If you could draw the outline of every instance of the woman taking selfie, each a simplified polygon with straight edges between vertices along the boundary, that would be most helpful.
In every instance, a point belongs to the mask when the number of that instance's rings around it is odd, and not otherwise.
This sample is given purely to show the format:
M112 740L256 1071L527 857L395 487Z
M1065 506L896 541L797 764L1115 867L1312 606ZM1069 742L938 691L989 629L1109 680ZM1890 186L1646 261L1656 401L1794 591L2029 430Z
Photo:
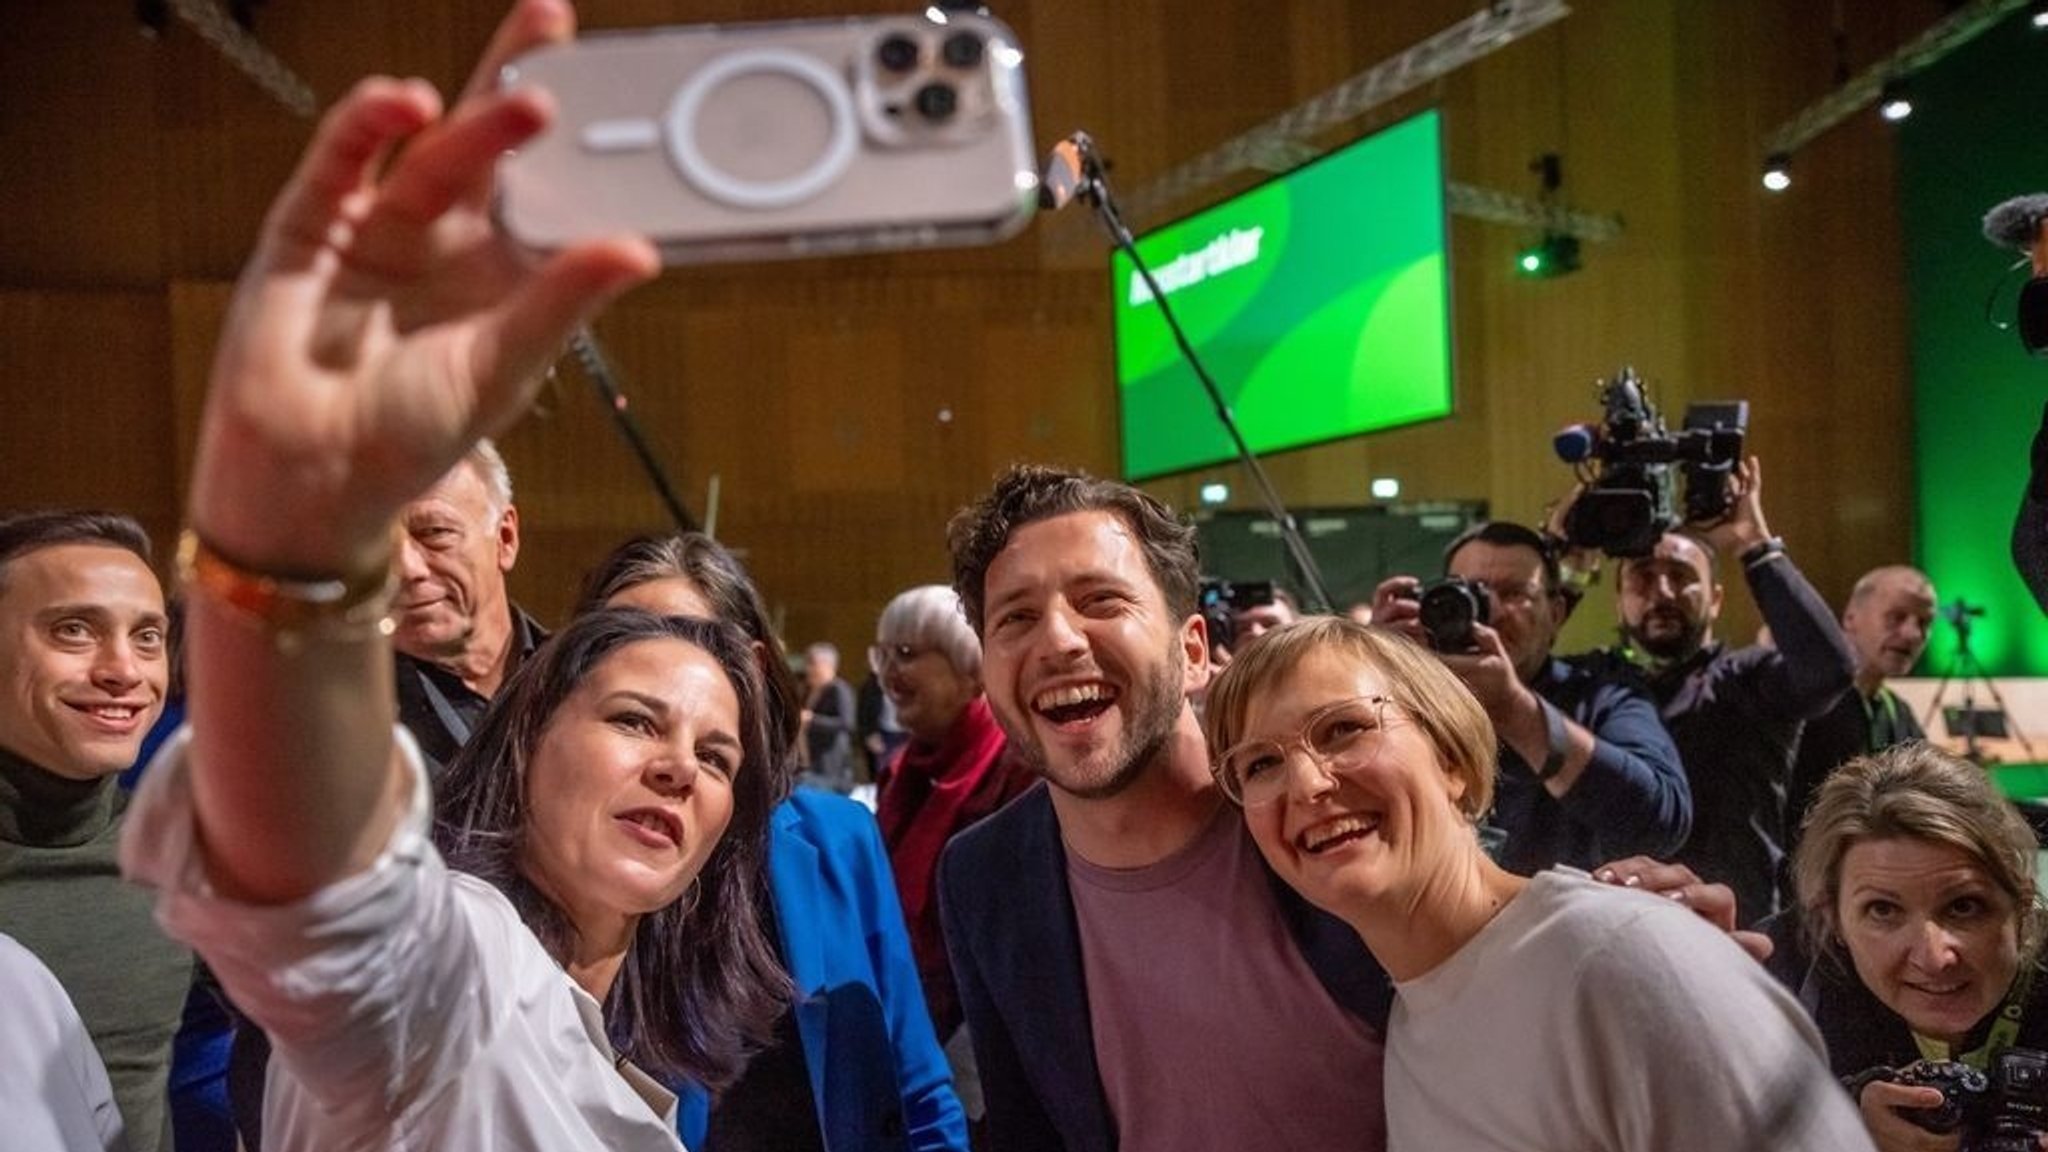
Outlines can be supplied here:
M1794 861L1800 939L1782 941L1771 963L1814 1014L1836 1074L1859 1082L1857 1101L1875 1142L1885 1152L1958 1148L1960 1133L1934 1134L1904 1113L1942 1105L1939 1089L1862 1075L1926 1060L1958 1062L1980 1073L1994 1073L2002 1053L2048 1050L2048 984L2037 977L2043 923L2034 886L2037 837L1980 767L1922 742L1912 742L1842 765L1817 790ZM2033 1094L2048 1105L2048 1083Z
M1820 1058L1818 1042L1795 1002L1728 938L1675 901L1598 883L1579 872L1557 868L1527 879L1500 870L1481 851L1475 829L1490 801L1497 743L1485 714L1467 690L1430 653L1396 636L1342 619L1318 618L1273 630L1241 654L1210 688L1205 723L1220 786L1241 807L1253 840L1278 875L1312 902L1349 923L1397 984L1386 1046L1385 1096L1390 1150L1487 1149L1541 1152L1868 1148L1868 1140Z
M160 919L207 959L231 995L274 1039L265 1139L269 1148L675 1149L671 1102L642 1070L728 1076L745 1039L773 1021L784 985L751 908L769 798L759 680L746 644L717 628L622 611L577 622L511 679L448 797L442 841L473 877L451 871L428 837L426 787L416 749L395 730L389 619L395 517L482 437L505 429L522 411L568 332L658 265L648 244L628 237L577 245L535 262L496 234L488 217L495 160L548 124L546 98L492 87L505 59L573 33L573 14L561 0L523 0L505 20L465 94L447 114L423 81L364 80L328 113L267 219L221 335L193 466L185 547L191 730L150 774L125 830L124 865L158 893ZM668 955L679 936L700 942L694 955Z

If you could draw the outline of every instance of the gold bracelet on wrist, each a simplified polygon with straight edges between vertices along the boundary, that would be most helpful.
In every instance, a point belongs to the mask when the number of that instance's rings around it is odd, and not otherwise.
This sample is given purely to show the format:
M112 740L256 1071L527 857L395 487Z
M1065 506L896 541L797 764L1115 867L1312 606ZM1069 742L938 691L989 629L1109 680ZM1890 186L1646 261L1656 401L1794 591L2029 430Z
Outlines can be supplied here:
M285 577L254 571L223 556L189 527L181 533L176 558L177 581L185 589L201 593L272 636L280 650L294 651L312 639L344 641L391 634L395 627L390 611L399 585L395 564L353 576L316 579Z

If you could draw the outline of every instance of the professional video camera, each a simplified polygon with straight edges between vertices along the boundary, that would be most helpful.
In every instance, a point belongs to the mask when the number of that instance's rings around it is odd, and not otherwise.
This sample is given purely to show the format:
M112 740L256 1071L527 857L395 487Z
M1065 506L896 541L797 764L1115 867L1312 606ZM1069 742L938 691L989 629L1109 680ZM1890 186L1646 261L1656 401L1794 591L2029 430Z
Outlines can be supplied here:
M1209 643L1213 647L1233 648L1236 640L1234 616L1236 612L1273 603L1275 597L1271 581L1250 581L1235 583L1220 578L1210 577L1201 582L1198 597L1199 608L1206 622Z
M1569 544L1619 557L1646 556L1663 534L1684 522L1710 522L1726 515L1730 507L1728 480L1742 456L1748 411L1747 401L1690 404L1681 432L1669 433L1634 369L1626 366L1612 379L1598 383L1605 416L1600 425L1576 424L1559 431L1553 444L1560 459L1578 468L1584 488L1567 513L1565 528ZM1681 517L1677 498L1680 475L1674 475L1674 463L1682 474L1684 495Z
M1944 1103L1929 1109L1900 1109L1899 1114L1927 1131L1941 1134L1963 1132L1959 1152L2031 1152L2039 1148L2037 1137L2048 1132L2048 1052L2015 1047L1998 1054L1988 1073L1958 1062L1922 1061L1895 1069L1881 1067L1870 1069L1846 1080L1853 1095L1860 1096L1862 1089L1877 1079L1941 1090Z

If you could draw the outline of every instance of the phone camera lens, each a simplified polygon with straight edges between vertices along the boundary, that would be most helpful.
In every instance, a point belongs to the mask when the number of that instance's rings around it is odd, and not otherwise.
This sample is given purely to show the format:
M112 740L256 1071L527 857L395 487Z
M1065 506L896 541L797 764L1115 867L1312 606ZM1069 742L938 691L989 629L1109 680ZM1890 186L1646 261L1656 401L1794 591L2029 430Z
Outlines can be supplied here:
M908 71L916 66L920 53L918 44L908 36L893 35L881 40L876 53L878 63L889 72L900 73Z
M935 122L942 122L953 116L957 109L958 98L955 90L947 84L933 83L920 88L915 95L915 105L918 111L925 119Z
M979 66L984 56L984 42L977 34L966 32L960 32L945 38L941 50L942 58L947 65L957 69L971 69Z

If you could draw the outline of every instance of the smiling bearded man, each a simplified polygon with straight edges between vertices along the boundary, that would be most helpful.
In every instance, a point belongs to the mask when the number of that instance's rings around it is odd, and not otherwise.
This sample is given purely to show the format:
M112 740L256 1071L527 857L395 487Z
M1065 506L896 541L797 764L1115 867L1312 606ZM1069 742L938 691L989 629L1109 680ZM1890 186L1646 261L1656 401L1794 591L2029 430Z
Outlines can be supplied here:
M951 525L956 591L982 642L985 690L1005 729L1045 781L952 841L940 867L940 905L946 940L983 1081L993 1148L1137 1152L1274 1147L1383 1150L1382 1044L1392 988L1353 932L1277 883L1216 786L1189 694L1203 687L1209 667L1193 530L1140 490L1072 472L1022 466Z
M991 703L1010 740L1034 770L1064 792L1087 801L1115 797L1131 787L1167 747L1185 710L1188 658L1177 638L1122 618L1092 644L1056 642L1054 655L1015 677L1013 691L991 692ZM1125 574L1143 571L1141 549L1121 520L1106 512L1045 519L1019 528L989 566L988 587L1028 586L1044 577L1045 561L1078 554L1104 556L1112 569ZM1109 619L1136 595L1133 589L1113 586L1103 575L1080 594L1080 618ZM997 645L1029 629L1041 613L1019 600L1027 593L1014 592L995 607L999 613L991 633ZM1055 757L1048 743L1074 753ZM1079 633L1067 628L1064 640L1079 641Z

